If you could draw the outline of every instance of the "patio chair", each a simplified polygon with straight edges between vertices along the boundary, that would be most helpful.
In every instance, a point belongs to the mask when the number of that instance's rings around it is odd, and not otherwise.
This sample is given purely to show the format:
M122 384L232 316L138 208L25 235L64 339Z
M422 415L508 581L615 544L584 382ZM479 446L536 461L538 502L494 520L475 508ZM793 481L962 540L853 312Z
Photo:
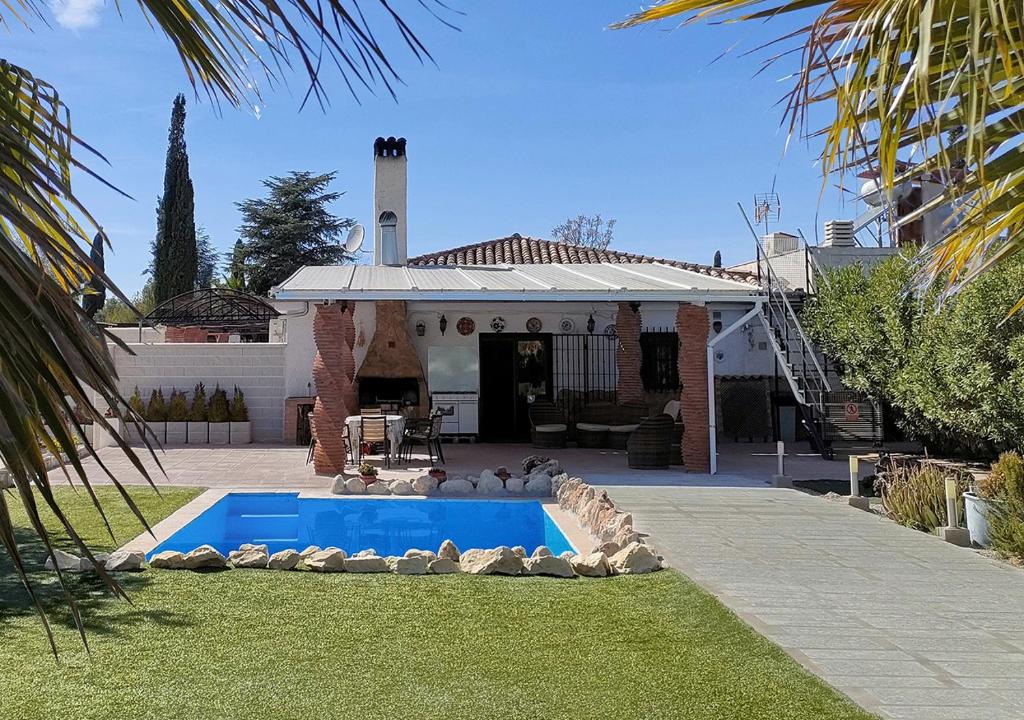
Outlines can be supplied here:
M667 469L671 463L672 441L675 425L673 418L667 414L662 413L643 420L635 431L629 436L627 445L628 459L628 467L636 469Z
M609 422L615 407L609 403L594 403L583 408L580 414L580 422L575 423L575 434L577 446L581 448L608 448L610 427Z
M614 417L609 427L609 447L618 450L627 450L628 440L632 433L637 430L643 418L650 414L646 405L642 403L624 403L615 407Z
M549 400L537 399L529 407L529 417L531 425L531 438L533 446L539 448L562 448L566 446L567 434L568 427L564 416L558 406Z
M444 461L443 451L440 442L441 426L443 419L440 409L435 409L428 418L411 419L407 421L406 428L399 451L399 459L410 460L413 446L420 443L426 446L431 463L433 464L435 452L442 465Z
M391 445L388 437L386 416L381 415L368 415L361 418L361 424L360 439L362 443L367 444L371 447L380 446L382 454L385 460L386 467L390 468L391 452Z
M355 457L348 427L346 423L342 428L342 439L346 453L351 463L355 464ZM316 434L312 414L310 411L309 416L309 425L311 429L311 439L306 460L307 465L311 462L314 456L317 443L316 438Z
M360 416L377 416L383 414L381 407L377 406L378 407L370 407L360 408Z

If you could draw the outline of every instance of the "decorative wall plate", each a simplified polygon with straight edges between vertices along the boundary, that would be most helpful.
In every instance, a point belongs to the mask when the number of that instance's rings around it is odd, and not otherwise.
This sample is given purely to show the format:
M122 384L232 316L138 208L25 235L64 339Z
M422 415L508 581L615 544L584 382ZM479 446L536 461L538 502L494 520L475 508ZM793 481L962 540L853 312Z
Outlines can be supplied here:
M574 332L575 328L575 322L570 318L563 318L560 323L560 329L562 333L570 333Z
M502 332L506 327L506 323L503 317L498 316L493 318L490 324L491 329L495 332L498 333Z
M472 334L475 330L475 321L470 317L461 317L457 323L457 330L460 335L467 336Z
M526 323L526 328L528 332L533 333L538 333L542 330L543 324L539 318L535 317L530 317Z
M611 337L617 336L617 329L615 324L608 324L604 329L604 334L607 336L613 336Z

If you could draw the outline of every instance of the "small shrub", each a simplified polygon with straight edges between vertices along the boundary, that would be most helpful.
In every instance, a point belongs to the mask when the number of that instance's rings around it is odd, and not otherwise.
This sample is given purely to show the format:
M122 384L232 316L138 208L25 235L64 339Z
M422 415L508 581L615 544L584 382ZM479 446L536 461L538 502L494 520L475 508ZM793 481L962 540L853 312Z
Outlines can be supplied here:
M368 477L376 477L379 472L378 468L366 462L362 462L358 467L358 471L361 476Z
M1024 459L1017 452L1007 452L1002 454L992 468L992 472L988 479L988 491L994 494L985 496L997 501L990 504L989 523L989 534L992 547L1002 554L1020 558L1024 556Z
M248 409L242 392L236 385L230 406L230 420L233 422L247 422L249 419Z
M226 392L217 385L211 397L209 405L208 415L210 423L219 423L228 422L230 417L229 408Z
M165 422L167 418L167 406L162 392L162 388L152 390L146 411L146 420L149 422Z
M172 389L167 412L167 420L170 422L184 422L188 421L189 415L189 409L185 394L174 389Z
M129 408L137 415L143 418L146 412L139 388L135 386L134 390L128 401Z
M1013 484L1019 487L1024 483L1024 458L1015 451L1009 451L1001 454L996 462L992 464L990 474L979 482L979 493L984 497L990 499L1002 498L1006 494L1008 484Z
M891 518L900 524L927 532L933 532L936 528L947 525L945 482L950 473L934 466L922 465L905 467L893 465L885 474L885 481L878 484L884 507ZM968 478L962 474L957 474L957 506L958 524L962 523L963 505L960 495L969 488Z
M200 382L194 388L192 401L189 414L189 421L194 422L206 422L208 419L208 411L205 388L204 384Z

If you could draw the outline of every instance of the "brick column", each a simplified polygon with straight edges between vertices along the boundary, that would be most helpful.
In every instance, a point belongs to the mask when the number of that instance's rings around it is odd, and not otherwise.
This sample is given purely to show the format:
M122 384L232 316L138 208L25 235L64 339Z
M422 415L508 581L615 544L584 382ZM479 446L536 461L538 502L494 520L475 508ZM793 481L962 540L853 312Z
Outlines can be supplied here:
M641 350L640 346L641 314L639 310L635 311L626 303L619 303L616 318L617 343L616 356L617 379L616 398L617 403L640 403L644 401L644 394L641 376Z
M708 313L705 307L682 302L677 310L676 327L680 343L678 366L681 389L681 412L684 428L682 443L682 460L688 472L710 473L709 426L708 422L707 355L707 343L709 331Z
M314 466L317 474L333 474L342 472L346 463L346 453L342 436L345 418L355 411L356 405L351 400L353 396L352 382L355 366L349 337L353 334L351 312L343 309L339 304L317 305L314 320L314 338L317 349L313 364L313 376L317 391L313 414L312 431L316 441L314 456Z

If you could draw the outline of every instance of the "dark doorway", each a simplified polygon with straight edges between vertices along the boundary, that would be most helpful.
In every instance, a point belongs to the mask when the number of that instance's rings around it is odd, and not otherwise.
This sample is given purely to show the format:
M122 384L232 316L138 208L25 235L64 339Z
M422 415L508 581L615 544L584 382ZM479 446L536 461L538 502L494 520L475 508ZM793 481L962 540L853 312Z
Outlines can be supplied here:
M480 440L491 442L522 442L529 440L530 430L528 411L530 397L552 399L551 334L480 334Z

